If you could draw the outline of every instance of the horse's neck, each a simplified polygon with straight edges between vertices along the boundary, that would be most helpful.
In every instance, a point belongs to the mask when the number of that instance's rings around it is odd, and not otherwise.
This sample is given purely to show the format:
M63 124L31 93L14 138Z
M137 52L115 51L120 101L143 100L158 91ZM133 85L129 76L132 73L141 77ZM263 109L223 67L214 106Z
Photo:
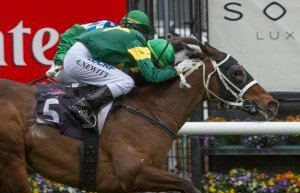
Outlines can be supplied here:
M203 72L201 66L200 69L194 72L187 78L187 82L191 85L191 89L183 88L179 88L179 78L163 83L148 86L144 88L140 89L141 96L140 97L140 104L138 101L138 106L149 113L157 119L169 127L176 132L177 132L187 120L199 103L206 100L206 93L203 84L203 77L202 79Z

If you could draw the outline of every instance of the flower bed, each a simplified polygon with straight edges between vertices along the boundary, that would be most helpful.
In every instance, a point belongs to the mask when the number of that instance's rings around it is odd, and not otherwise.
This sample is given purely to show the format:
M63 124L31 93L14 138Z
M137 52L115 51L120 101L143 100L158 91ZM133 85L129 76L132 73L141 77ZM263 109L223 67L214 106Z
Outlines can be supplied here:
M30 188L32 193L82 193L84 192L74 188L73 188L57 183L51 181L45 178L38 174L34 174L36 175L30 175L28 179L29 180Z
M207 173L203 177L202 181L203 191L206 193L295 193L300 192L300 175L292 172L288 172L280 174L269 174L255 170L252 171L243 169L232 169L228 174Z
M300 174L294 173L290 171L280 174L267 174L267 173L255 170L255 169L251 171L240 168L236 169L233 169L226 174L220 174L209 172L203 175L202 182L202 188L204 193L296 193L300 192ZM34 175L31 175L29 179L30 184L32 193L83 193L83 191L65 186L64 185L52 182L44 178L38 174Z
M279 144L281 141L286 139L286 137L284 136L280 136L269 134L267 135L245 135L243 139L245 144L246 144L250 147L259 149L262 148L266 148Z

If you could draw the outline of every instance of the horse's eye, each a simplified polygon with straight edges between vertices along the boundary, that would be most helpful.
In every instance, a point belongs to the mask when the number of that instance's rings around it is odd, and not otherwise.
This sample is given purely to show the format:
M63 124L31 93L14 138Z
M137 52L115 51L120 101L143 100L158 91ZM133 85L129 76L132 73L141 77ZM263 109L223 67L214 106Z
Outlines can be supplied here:
M239 83L243 81L244 77L244 74L242 70L237 67L234 69L233 76L231 77L232 79L235 83Z
M242 71L241 71L237 69L234 73L235 76L242 76L243 75Z

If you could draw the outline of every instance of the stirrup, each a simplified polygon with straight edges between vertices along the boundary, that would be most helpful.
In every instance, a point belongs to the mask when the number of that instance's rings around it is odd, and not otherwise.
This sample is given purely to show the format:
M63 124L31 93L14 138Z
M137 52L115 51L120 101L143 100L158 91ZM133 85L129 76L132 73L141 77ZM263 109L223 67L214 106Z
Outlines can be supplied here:
M87 129L95 128L95 127L97 123L97 118L95 114L93 112L91 117L90 115L90 118L94 120L94 123L92 125L90 124L83 123L82 126L82 128ZM97 131L97 127L95 130Z

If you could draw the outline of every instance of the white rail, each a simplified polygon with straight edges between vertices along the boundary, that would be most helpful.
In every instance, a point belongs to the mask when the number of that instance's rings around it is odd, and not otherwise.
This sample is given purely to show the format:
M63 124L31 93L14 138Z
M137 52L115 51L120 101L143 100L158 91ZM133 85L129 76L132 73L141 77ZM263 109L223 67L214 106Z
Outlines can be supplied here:
M291 135L300 134L300 122L186 122L177 135L207 135L205 134L214 135L248 135L263 134L286 135Z

